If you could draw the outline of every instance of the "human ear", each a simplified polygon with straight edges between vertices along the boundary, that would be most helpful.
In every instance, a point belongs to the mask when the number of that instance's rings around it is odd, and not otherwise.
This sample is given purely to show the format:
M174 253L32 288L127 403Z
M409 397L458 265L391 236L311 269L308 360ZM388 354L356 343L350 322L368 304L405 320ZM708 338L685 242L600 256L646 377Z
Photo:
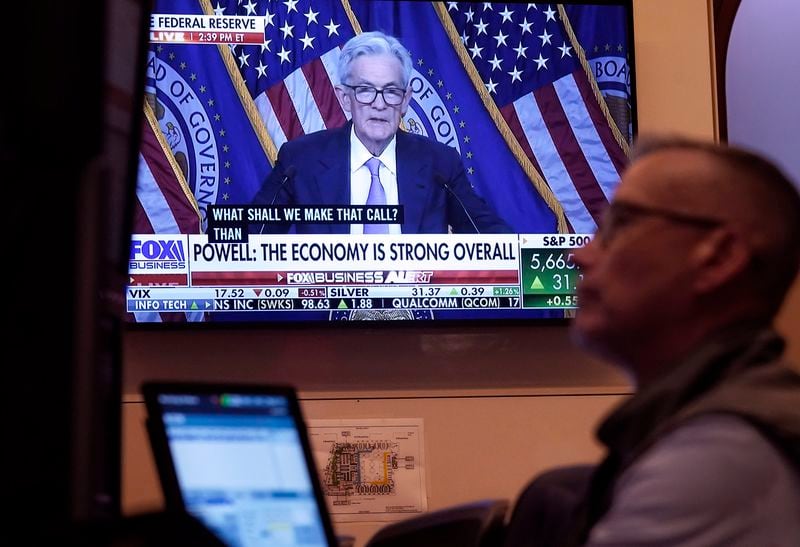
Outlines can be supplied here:
M711 230L697 245L690 258L694 266L695 272L692 283L696 293L707 293L726 283L747 269L753 254L749 244L741 235L725 226Z
M342 86L336 84L335 91L341 105L344 110L349 113L352 113L352 105L350 96Z
M408 109L409 104L412 97L412 93L410 85L406 90L403 101L400 107L401 112L401 116L405 115Z

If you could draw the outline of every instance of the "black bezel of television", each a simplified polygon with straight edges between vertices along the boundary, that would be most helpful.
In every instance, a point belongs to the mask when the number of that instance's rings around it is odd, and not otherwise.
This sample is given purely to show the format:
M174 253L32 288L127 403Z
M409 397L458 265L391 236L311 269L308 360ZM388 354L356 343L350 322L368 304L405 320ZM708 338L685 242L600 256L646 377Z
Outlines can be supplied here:
M239 19L239 35L207 29L220 27L226 3L154 2L136 208L126 300L129 327L294 325L472 325L527 322L563 325L578 305L574 290L578 275L569 252L589 239L624 166L628 145L637 131L632 8L631 0L531 4L514 2L466 3L400 1L272 2ZM401 188L398 206L370 207L346 202L282 203L284 188L293 183L298 167L274 164L280 145L304 134L350 122L333 91L338 53L346 38L366 30L381 30L397 37L412 52L412 98L401 129L431 137L457 149L471 187L510 227L512 233L416 233L361 235L368 212L379 224L407 211ZM283 168L271 199L252 202L271 172ZM288 233L270 233L288 214L300 215ZM461 201L455 197L471 226L480 231ZM353 228L338 221L346 217L364 222ZM264 36L246 31L265 23ZM397 186L402 188L402 165L398 159Z

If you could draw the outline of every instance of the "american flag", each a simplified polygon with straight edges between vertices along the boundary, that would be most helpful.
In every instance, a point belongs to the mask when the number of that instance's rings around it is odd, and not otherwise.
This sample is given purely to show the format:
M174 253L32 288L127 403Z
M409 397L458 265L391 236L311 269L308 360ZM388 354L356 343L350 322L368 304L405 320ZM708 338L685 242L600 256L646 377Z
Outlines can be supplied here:
M456 29L465 52L511 133L536 171L545 181L557 199L574 231L585 233L593 232L626 163L627 127L624 136L610 116L603 97L597 91L590 63L582 64L583 48L574 32L566 11L558 5L534 3L523 4L447 2L447 12ZM579 20L580 27L591 30L620 24L619 18L603 20L604 16L619 14L618 9L607 14L594 7L591 14L593 21ZM581 19L583 6L572 6L572 18Z
M197 203L183 175L171 154L168 143L164 137L149 105L146 105L140 144L139 162L136 194L138 198L134 210L134 233L142 234L170 233L201 233L201 218Z
M249 0L245 2L228 1L226 5L219 1L212 10L219 15L256 15L266 17L265 44L232 46L231 50L276 151L286 141L311 132L343 125L348 119L335 94L334 87L339 81L336 73L341 45L356 34L353 21L349 17L342 0L307 0L259 1Z

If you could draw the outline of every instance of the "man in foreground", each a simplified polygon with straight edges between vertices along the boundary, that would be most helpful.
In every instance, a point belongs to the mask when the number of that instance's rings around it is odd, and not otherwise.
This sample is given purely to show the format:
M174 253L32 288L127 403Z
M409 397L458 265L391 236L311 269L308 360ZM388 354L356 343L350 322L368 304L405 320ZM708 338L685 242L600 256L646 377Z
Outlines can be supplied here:
M578 287L579 309L571 329L577 344L625 369L635 384L636 394L614 410L598 428L598 436L608 453L592 477L589 489L571 529L573 545L800 546L800 376L780 360L785 345L771 325L800 266L800 196L787 178L768 161L742 150L685 140L638 142L633 157L593 241L574 255L584 277Z
M350 114L352 120L342 127L309 134L285 143L279 151L275 167L252 202L257 205L402 205L404 213L403 224L300 224L296 226L298 233L448 233L507 233L512 231L471 187L458 153L453 149L432 139L398 130L402 116L406 113L412 93L410 87L412 61L406 48L395 38L379 32L368 32L354 36L343 47L339 59L337 95L344 110ZM290 223L264 225L264 233L287 232Z

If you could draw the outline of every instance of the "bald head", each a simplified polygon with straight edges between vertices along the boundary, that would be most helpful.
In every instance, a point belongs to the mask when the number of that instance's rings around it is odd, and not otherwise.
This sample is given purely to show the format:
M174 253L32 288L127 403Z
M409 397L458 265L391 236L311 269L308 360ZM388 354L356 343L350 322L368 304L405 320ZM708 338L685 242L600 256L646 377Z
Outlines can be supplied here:
M750 267L752 290L760 292L773 313L777 311L800 266L800 197L796 188L776 166L762 157L743 149L698 141L674 139L640 139L633 150L631 170L647 168L649 173L658 173L648 178L646 187L628 187L621 185L617 195L653 206L666 207L677 213L715 220L735 233L749 244L753 257Z

